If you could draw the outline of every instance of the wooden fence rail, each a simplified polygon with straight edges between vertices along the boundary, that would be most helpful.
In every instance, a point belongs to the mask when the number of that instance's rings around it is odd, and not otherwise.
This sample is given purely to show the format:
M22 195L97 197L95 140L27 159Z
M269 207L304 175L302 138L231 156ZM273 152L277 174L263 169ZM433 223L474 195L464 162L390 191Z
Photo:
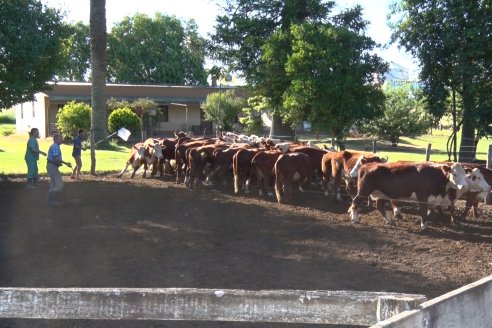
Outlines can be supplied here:
M0 288L0 318L54 319L155 320L233 321L264 322L332 324L369 326L401 312L414 309L426 299L425 295L375 292L335 291L269 290L258 291L172 288L161 289L153 288Z

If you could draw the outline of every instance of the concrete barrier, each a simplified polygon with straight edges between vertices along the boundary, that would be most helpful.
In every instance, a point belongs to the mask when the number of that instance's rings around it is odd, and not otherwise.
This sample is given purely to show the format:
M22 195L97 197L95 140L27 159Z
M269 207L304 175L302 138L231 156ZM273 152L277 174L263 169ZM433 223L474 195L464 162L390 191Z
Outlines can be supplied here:
M492 327L492 275L438 297L423 303L414 310L402 312L386 320L380 322L370 327L373 328L461 328L465 327L482 328L488 328Z
M0 318L78 319L107 320L182 320L215 321L271 322L290 323L308 323L368 326L402 311L413 309L427 299L422 295L376 292L336 291L270 290L251 291L226 289L222 290L174 288L94 288L0 288Z

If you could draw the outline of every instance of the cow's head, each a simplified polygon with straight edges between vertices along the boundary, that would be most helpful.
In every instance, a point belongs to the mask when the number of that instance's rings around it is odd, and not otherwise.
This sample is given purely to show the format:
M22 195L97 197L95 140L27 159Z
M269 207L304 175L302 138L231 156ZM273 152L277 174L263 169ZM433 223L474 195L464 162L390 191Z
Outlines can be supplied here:
M145 154L145 146L142 144L136 148L137 151L135 155L135 160L142 160L144 158Z
M279 143L275 145L275 148L280 150L283 153L287 153L289 149L289 146L292 144L290 143Z
M486 193L490 192L491 188L491 187L486 181L484 177L479 168L474 168L473 170L469 170L467 173L466 178L468 185L468 189L473 192L486 192Z
M447 173L448 177L448 179L454 188L460 190L467 187L468 185L467 181L466 180L466 173L463 167L460 163L454 163L452 166L444 165L442 169Z
M351 178L357 178L358 174L359 171L363 164L370 163L376 162L381 163L386 163L388 159L388 157L387 156L382 158L377 156L367 157L361 155L352 169L349 174Z
M154 152L153 150L153 155L159 159L159 160L163 158L164 157L162 151L162 147L160 143L159 142L155 142L153 146Z

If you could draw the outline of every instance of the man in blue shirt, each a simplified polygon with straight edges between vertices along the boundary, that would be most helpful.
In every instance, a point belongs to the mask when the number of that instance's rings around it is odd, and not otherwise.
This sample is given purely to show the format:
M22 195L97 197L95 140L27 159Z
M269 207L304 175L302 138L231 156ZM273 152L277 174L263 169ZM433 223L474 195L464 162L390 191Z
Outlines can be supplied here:
M74 157L76 165L73 169L72 173L71 178L74 179L80 180L80 173L82 165L81 156L81 151L86 149L82 147L82 142L85 138L84 131L83 129L79 129L78 132L77 136L74 138L73 143L73 147L72 156Z
M47 197L48 205L53 206L59 206L61 205L58 194L62 191L63 187L63 182L59 167L64 164L71 168L71 163L62 161L62 156L60 146L62 142L62 138L61 134L56 133L53 137L53 143L50 147L48 151L47 158L47 172L50 178L50 186Z

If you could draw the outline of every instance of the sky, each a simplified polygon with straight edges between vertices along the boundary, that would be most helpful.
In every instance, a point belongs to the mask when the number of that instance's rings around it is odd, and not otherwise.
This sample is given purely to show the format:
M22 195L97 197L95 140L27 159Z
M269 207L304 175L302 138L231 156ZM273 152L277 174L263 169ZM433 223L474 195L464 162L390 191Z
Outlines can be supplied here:
M107 28L109 32L115 22L121 21L123 17L133 15L138 12L153 17L157 11L167 15L174 15L180 19L187 20L193 18L197 24L201 35L205 37L212 32L215 24L215 17L221 12L215 1L210 0L106 0L106 10ZM343 8L352 7L358 3L362 6L365 19L370 22L367 34L377 42L384 45L390 41L391 31L387 24L386 17L389 11L389 5L395 0L336 0L337 6L336 12ZM90 0L40 0L43 4L66 11L66 21L73 23L80 21L89 24ZM402 51L394 44L385 49L376 52L389 63L395 63L409 70L410 77L415 77L417 73L417 66L411 56Z

